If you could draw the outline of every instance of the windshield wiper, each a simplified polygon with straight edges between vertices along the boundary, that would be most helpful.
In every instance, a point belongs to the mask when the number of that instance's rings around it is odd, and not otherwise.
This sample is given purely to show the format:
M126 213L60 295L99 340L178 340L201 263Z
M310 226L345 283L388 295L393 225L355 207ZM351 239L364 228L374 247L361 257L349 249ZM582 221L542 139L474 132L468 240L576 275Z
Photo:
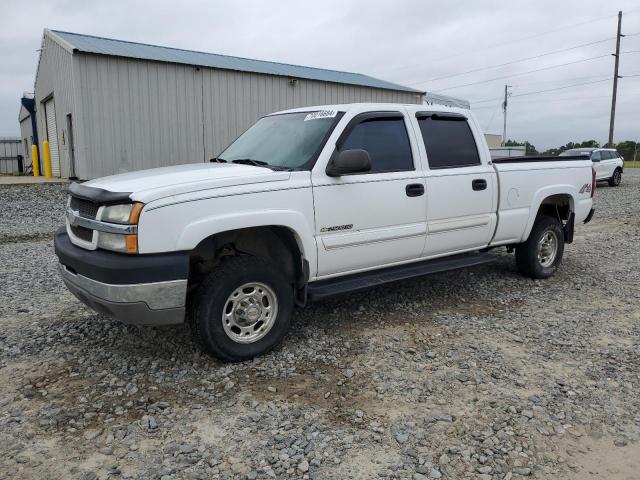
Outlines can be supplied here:
M224 159L217 157L209 159L210 163L226 163L228 162Z
M244 158L242 159L236 159L231 161L232 163L239 164L246 164L256 166L262 166L269 167L269 164L266 162L252 159L248 158Z

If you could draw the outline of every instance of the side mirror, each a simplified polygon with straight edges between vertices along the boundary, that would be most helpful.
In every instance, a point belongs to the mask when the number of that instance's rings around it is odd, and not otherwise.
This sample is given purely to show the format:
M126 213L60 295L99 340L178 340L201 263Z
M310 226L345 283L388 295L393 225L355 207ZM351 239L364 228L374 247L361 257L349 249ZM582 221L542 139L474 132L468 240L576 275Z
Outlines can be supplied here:
M360 173L366 172L371 170L371 161L368 153L366 150L358 149L347 150L339 151L330 162L326 170L326 174L331 177L336 177L349 174Z

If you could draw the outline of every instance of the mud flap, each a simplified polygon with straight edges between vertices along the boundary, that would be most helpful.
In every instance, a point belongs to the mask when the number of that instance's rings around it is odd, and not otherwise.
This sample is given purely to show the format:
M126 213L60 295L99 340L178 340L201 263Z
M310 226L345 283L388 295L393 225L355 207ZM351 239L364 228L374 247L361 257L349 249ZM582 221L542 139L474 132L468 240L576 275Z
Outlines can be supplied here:
M565 244L569 244L573 242L574 235L574 231L575 215L572 211L569 218L563 227L564 237Z

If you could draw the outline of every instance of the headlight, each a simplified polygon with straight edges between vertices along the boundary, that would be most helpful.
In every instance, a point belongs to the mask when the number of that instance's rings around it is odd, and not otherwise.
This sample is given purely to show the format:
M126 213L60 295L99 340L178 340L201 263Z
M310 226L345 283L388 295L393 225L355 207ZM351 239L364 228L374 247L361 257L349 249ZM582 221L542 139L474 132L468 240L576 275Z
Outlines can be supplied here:
M143 205L142 203L136 202L137 203L114 205L105 207L102 213L101 220L105 222L124 224L137 224Z
M137 253L138 249L137 244L137 235L131 235L115 234L104 232L99 232L97 246L100 248L113 251L125 253Z
M123 205L118 205L108 206L103 209L101 220L107 222L125 224L129 223L129 219L133 208L133 204L125 204Z
M140 214L145 204L138 202L134 203L113 205L104 207L100 219L103 222L108 223L130 225L137 225L139 220ZM115 233L111 233L99 230L97 246L102 249L125 253L134 254L138 252L138 245L137 234Z

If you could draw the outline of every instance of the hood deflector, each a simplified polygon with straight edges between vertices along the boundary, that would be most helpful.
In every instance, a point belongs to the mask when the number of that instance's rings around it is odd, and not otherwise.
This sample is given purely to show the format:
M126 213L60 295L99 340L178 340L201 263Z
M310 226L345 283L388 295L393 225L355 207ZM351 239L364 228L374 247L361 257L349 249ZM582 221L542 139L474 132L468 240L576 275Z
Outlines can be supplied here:
M69 192L75 197L101 205L105 205L127 203L131 203L130 196L132 192L111 192L100 188L87 186L73 182L69 188Z

